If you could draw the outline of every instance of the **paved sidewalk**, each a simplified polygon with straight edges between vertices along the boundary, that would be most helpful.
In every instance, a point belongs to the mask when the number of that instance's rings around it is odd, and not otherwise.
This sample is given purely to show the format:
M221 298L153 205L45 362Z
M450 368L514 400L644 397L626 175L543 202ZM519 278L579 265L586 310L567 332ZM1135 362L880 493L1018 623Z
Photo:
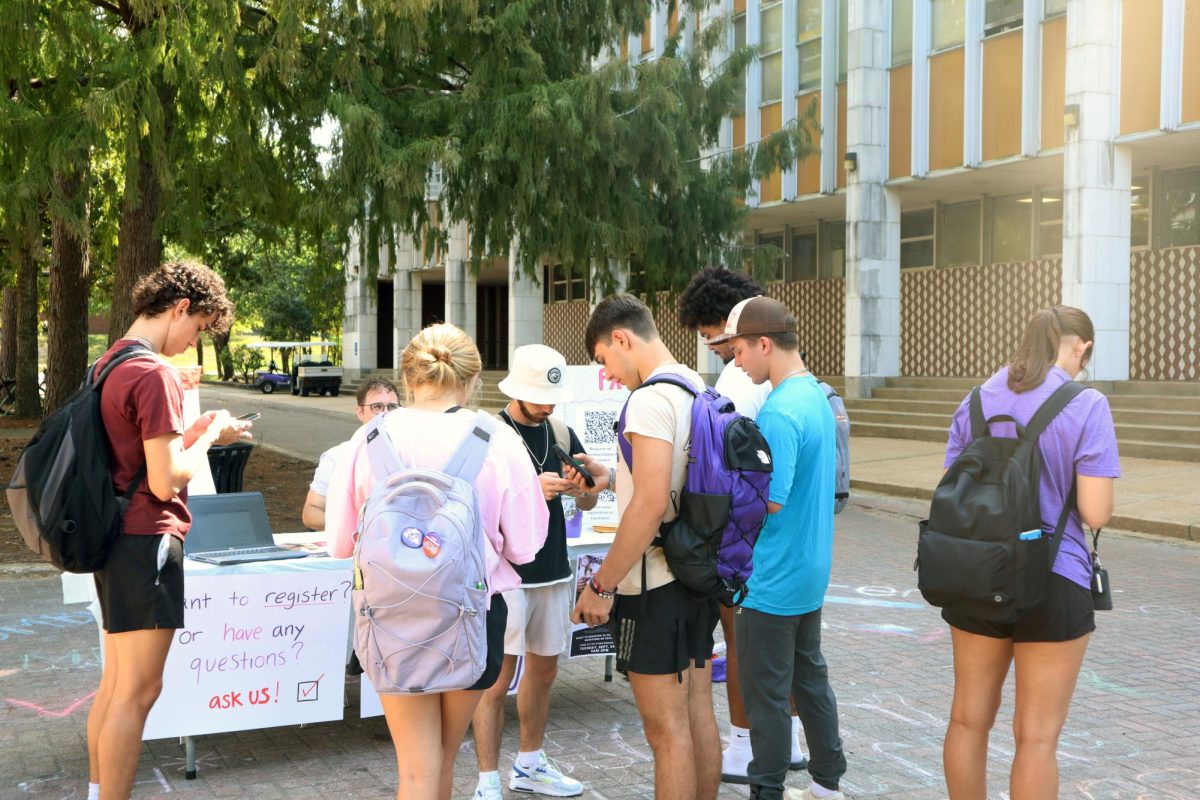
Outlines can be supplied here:
M1132 458L1121 458L1122 477L1116 481L1114 515L1109 525L1110 529L1166 536L1200 542L1200 463ZM910 498L928 500L942 475L945 449L944 443L851 436L851 472L853 489Z
M1116 611L1100 615L1061 743L1062 799L1079 800L1194 800L1200 796L1200 629L1200 545L1139 537L1113 537L1104 547L1116 594ZM843 784L848 797L896 800L944 799L939 750L950 704L951 668L947 628L916 592L912 567L920 502L860 494L838 520L832 579L824 612L824 649L839 704L849 770ZM96 629L79 606L63 607L57 578L0 578L0 798L83 799L86 786L85 717L100 673ZM357 718L357 686L349 685L345 721L208 736L198 739L200 778L184 780L182 747L172 739L148 743L143 752L134 798L285 798L289 800L388 798L394 796L394 756L383 720ZM627 682L603 683L600 659L564 662L552 698L546 750L587 787L583 797L601 800L644 800L653 796L651 759ZM1012 757L1012 679L990 745L990 797L1006 800L1007 769ZM475 781L473 745L468 737L457 760L455 798L469 798ZM503 744L502 764L507 770L516 746L516 726L510 717ZM728 723L724 688L713 691L722 732ZM749 796L744 787L722 786L720 800ZM806 786L807 776L793 772L789 785Z

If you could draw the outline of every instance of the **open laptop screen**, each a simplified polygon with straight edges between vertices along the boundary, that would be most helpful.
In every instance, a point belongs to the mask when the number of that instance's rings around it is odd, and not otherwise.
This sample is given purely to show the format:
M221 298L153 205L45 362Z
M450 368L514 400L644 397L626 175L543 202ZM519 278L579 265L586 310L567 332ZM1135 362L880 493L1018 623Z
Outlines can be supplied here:
M188 506L192 516L192 525L185 539L185 553L189 554L234 548L265 546L274 544L262 494L258 492L242 492L189 497Z

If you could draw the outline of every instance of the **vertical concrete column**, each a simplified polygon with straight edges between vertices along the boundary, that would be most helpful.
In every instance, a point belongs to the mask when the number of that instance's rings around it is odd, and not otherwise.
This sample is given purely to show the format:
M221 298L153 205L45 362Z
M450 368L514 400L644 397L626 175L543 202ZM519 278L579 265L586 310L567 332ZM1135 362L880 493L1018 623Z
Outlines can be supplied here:
M352 380L364 372L374 368L376 362L377 330L377 307L375 293L367 281L375 279L375 273L368 269L364 242L361 238L361 232L354 232L346 252L345 265L344 315L342 342L343 364L347 378Z
M929 54L931 43L931 0L914 0L913 19L912 70L911 153L911 174L915 177L923 177L929 172L929 115L930 111Z
M401 354L410 341L421 329L422 299L422 274L419 270L398 268L394 277L392 301L394 313L393 356L393 377L400 378Z
M445 271L445 320L461 328L474 338L477 332L476 295L477 280L466 260L458 259L447 259Z
M821 97L819 116L821 126L820 143L820 192L832 195L837 189L837 130L838 124L837 113L838 107L837 86L839 74L839 54L840 38L838 34L839 0L822 0ZM784 45L795 47L795 37Z
M1042 27L1044 0L1023 0L1022 62L1021 155L1034 158L1041 148L1041 125Z
M514 241L509 251L508 278L508 319L509 363L512 363L513 355L516 348L525 344L544 343L543 298L543 289L539 282L528 276L520 265L519 256L519 242Z
M889 376L899 375L900 331L899 194L884 187L888 172L887 146L888 28L884 5L874 0L850 0L848 26L850 48L848 66L847 153L855 153L857 168L847 173L847 229L845 343L846 394L850 397L866 397Z
M1076 123L1065 127L1062 289L1062 302L1086 310L1096 328L1095 351L1089 370L1093 379L1110 381L1129 379L1130 180L1132 163L1128 147L1115 144L1119 131L1120 42L1121 0L1068 0L1065 103Z

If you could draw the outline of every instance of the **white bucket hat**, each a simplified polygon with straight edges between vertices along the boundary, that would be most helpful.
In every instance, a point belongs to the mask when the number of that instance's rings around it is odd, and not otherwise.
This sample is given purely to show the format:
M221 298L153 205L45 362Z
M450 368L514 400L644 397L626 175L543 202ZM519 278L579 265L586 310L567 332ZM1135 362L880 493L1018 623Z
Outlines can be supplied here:
M519 346L515 351L509 374L497 385L501 392L513 399L540 405L554 405L572 400L572 393L564 384L566 362L564 356L550 347L539 344Z

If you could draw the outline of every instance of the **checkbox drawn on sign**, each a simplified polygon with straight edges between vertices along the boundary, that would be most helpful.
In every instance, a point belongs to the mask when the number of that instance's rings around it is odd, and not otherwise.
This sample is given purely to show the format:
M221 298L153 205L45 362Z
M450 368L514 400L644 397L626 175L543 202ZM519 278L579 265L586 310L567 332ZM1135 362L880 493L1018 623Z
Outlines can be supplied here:
M311 681L302 681L297 683L297 702L314 702L318 700L319 696L319 683L324 677L323 673L318 679Z

